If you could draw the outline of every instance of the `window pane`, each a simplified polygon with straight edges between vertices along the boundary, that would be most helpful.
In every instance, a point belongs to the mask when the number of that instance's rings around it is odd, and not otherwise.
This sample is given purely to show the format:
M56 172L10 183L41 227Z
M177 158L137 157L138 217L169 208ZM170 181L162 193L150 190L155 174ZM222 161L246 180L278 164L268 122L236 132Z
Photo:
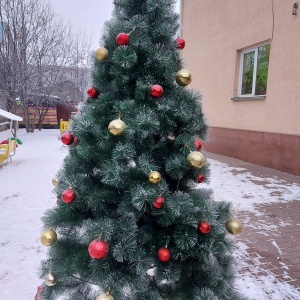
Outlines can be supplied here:
M243 63L242 85L241 92L242 95L248 94L252 94L253 75L254 65L255 52L253 51L244 54Z
M270 43L269 45L265 45L258 48L258 55L257 68L256 85L255 94L258 95L266 95L267 84L268 70L269 61L270 47Z

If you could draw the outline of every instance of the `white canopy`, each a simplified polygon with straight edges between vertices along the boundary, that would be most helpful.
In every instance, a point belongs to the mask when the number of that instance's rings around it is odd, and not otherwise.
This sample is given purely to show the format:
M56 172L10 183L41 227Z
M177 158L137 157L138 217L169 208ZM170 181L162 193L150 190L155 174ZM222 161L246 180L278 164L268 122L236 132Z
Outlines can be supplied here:
M21 121L24 119L22 118L21 117L11 113L4 110L0 109L0 116L1 116L8 119L15 121Z

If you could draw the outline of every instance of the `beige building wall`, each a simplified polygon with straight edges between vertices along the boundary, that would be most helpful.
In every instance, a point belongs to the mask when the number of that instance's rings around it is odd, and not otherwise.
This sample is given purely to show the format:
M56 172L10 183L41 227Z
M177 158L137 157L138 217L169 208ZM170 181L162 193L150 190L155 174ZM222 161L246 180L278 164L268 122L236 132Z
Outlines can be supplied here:
M182 36L187 43L183 53L184 62L193 75L193 81L190 87L201 91L203 98L203 106L205 115L210 126L214 127L293 135L300 135L300 8L297 16L292 16L293 0L273 0L273 8L271 0L182 0ZM239 67L239 50L266 41L271 41L268 81L266 98L262 100L230 100L237 96L237 90Z

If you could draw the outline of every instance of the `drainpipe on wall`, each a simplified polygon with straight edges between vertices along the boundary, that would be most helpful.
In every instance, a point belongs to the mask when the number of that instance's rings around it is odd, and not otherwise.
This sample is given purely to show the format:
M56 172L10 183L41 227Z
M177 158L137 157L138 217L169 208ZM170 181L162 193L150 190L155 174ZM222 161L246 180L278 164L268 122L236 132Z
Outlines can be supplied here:
M180 9L179 14L180 12L180 29L179 34L182 38L182 30L183 14L183 0L178 0L180 4L179 5Z

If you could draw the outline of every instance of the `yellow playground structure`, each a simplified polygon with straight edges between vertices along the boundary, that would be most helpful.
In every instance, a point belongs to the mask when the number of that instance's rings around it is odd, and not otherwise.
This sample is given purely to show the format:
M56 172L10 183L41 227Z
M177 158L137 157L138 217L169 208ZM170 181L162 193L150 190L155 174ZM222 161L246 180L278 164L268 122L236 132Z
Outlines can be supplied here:
M3 144L0 144L0 163L4 163L10 161L12 161L12 156L16 155L17 139L16 133L15 136L7 139L7 143ZM0 116L6 119L8 119L9 120L1 123L0 124L1 125L9 124L10 126L11 133L14 125L16 129L15 133L16 131L17 133L18 126L18 122L23 120L22 118L18 116L4 110L0 109Z
M68 131L68 128L70 124L70 121L65 121L62 119L60 119L60 132L62 133Z

